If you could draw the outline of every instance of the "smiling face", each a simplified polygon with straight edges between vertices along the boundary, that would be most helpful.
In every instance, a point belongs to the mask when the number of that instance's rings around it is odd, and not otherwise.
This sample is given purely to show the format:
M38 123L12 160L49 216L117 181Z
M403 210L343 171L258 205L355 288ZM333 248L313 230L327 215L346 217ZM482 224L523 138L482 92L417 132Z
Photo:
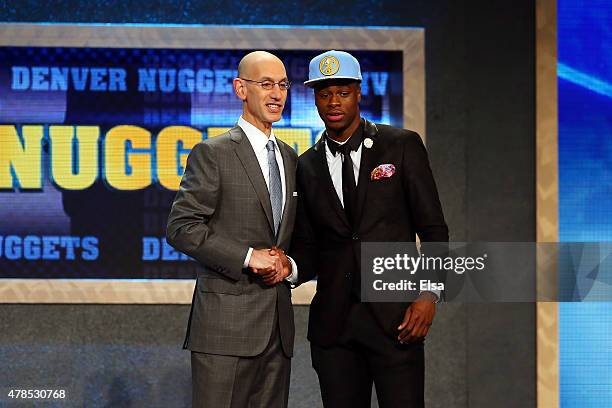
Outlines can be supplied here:
M239 66L239 78L234 79L234 89L236 94L243 102L243 118L269 136L272 124L280 120L287 96L287 90L282 89L276 84L271 90L264 90L258 83L246 81L243 78L255 81L269 81L274 82L287 81L286 71L282 61L272 54L266 52L258 51L249 54L243 58Z
M360 118L359 103L361 99L361 92L359 82L352 80L325 80L315 88L315 102L319 114L325 125L329 136L338 141L343 141L349 138L359 126Z

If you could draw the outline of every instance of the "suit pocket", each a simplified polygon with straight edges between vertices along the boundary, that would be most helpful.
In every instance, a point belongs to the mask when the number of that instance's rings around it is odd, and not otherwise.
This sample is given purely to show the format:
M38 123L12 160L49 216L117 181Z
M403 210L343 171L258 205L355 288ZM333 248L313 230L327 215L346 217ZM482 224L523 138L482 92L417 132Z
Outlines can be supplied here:
M204 292L218 293L225 294L234 295L238 295L242 294L242 290L241 286L236 283L232 283L222 279L217 278L199 277L198 280L198 285L199 291Z

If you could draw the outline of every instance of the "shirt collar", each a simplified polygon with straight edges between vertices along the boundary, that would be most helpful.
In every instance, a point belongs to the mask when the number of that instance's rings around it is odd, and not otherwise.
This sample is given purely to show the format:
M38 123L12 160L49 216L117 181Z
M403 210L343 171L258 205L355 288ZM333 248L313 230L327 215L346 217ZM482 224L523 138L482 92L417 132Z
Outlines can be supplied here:
M241 116L236 124L243 130L255 152L258 152L266 149L266 146L269 140L272 140L277 146L277 142L272 129L271 128L271 133L269 138L260 130Z
M338 142L328 137L327 132L324 132L325 141L328 149L335 156L337 152L339 147L344 145L349 144L350 151L357 151L362 143L363 135L363 129L364 123L361 119L361 123L351 136L346 140L342 142Z

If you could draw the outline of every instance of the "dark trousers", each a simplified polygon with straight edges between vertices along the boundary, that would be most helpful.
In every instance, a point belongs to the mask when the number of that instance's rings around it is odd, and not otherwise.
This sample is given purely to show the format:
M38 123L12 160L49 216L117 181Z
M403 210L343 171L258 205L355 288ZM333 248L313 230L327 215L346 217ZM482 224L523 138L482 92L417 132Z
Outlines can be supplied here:
M217 355L195 352L191 352L192 380L192 407L197 408L287 408L288 401L291 361L283 352L278 325L276 322L267 348L260 355L253 357L244 357Z
M324 348L311 343L311 353L313 366L319 378L323 403L326 408L369 408L371 404L372 384L375 385L380 408L417 408L424 407L424 348L423 343L401 345L398 341L385 335L373 316L367 304L355 302L350 309L344 330L336 344L328 348Z

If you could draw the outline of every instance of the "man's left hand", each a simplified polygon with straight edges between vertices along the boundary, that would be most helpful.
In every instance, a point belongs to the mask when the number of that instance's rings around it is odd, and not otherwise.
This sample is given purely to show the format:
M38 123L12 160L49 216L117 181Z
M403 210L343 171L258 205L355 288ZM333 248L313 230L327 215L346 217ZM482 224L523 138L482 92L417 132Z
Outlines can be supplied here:
M424 292L405 310L404 318L398 329L400 332L397 339L402 343L416 342L426 336L433 321L436 309L436 296L429 292Z

